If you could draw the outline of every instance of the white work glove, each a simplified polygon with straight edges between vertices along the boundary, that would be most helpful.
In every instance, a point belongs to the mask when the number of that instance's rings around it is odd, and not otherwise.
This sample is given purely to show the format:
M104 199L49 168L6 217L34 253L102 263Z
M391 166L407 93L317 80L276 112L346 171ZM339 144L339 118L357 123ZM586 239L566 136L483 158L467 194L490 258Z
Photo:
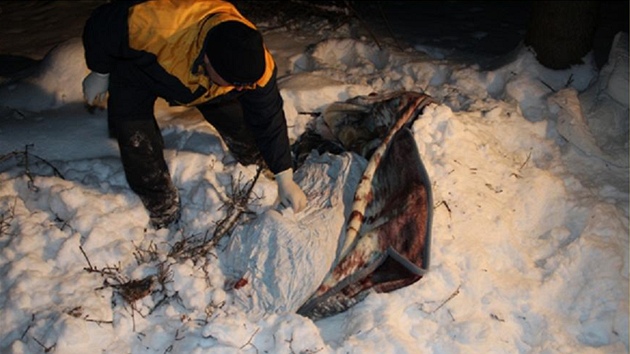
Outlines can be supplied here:
M275 175L276 180L278 187L278 195L281 203L286 206L291 206L295 213L302 211L306 207L307 201L306 196L299 186L293 181L293 170L290 168Z
M105 100L108 89L109 83L109 74L103 74L95 72L92 72L88 75L87 75L83 81L83 91L84 97L87 103L91 106L100 103L105 103Z

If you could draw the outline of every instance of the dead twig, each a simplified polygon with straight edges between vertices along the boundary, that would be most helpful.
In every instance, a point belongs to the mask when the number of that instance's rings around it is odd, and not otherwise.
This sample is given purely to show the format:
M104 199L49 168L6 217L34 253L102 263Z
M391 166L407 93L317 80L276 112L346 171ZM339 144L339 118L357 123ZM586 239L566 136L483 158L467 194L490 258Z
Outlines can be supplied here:
M215 228L213 231L207 230L201 239L195 235L184 238L174 244L168 254L168 256L178 260L185 259L190 259L196 264L205 259L210 252L220 241L225 236L231 233L244 216L255 214L250 209L250 204L256 201L258 197L252 197L253 189L262 172L263 168L259 166L256 174L252 180L245 183L242 182L242 175L240 175L237 181L232 178L230 189L226 200L220 209L226 209L225 217L215 223Z
M31 157L43 163L52 169L54 175L62 179L65 179L58 169L48 161L40 157L29 152L29 148L31 148L35 145L31 144L25 146L25 151L14 151L10 153L0 156L0 163L9 160L10 158L14 158L18 161L18 165L23 164L25 170L25 174L29 180L28 185L29 189L35 192L39 190L35 185L33 176L30 169L31 165L29 160Z
M49 347L46 346L40 342L37 338L33 337L32 337L34 341L42 347L44 351L44 353L47 353L51 351L56 347L56 343Z
M459 285L455 291L445 300L437 307L432 311L431 312L431 313L435 313L436 312L441 308L448 302L451 300L460 293L460 291L461 285Z
M444 205L444 206L447 210L449 214L449 217L451 217L451 213L452 213L451 209L446 201L441 201L433 208L436 209L441 206Z
M82 246L78 246L85 259L88 264L88 267L84 267L84 271L85 270L90 273L100 273L101 275L108 276L119 273L119 268L117 267L106 267L102 269L98 269L98 268L93 266L90 261Z
M113 324L113 320L97 320L88 318L88 316L87 316L83 319L87 322L90 322L99 324Z
M17 197L16 197L13 204L6 213L4 212L3 211L0 215L0 237L2 237L6 235L9 235L9 231L11 228L11 226L15 216L15 210L17 202Z
M113 320L100 320L90 319L88 315L83 316L84 314L82 306L77 306L73 308L66 311L66 314L76 318L82 319L87 322L90 322L100 324L113 324Z
M403 50L403 48L398 41L396 37L388 19L384 12L380 3L379 1L378 6L379 12L383 20L384 21L388 32L393 39L395 43L395 44L399 50ZM425 91L427 90L422 90Z
M567 80L567 81L563 87L561 88L568 88L572 84L574 80L573 78L573 74L571 74ZM558 92L558 90L553 88L552 86L544 81L539 79L540 82L548 88L549 88L551 92L556 93Z
M531 151L530 151L527 156L526 159L521 165L518 170L519 170L519 171L523 169L529 161L531 157Z
M435 308L433 310L427 311L424 310L422 304L420 310L425 313L429 314L433 314L443 307L444 305L450 301L456 296L460 293L461 283L452 294Z
M333 2L328 2L328 4L325 2L318 2L295 0L291 0L290 2L296 5L299 5L316 10L317 12L326 13L330 13L340 15L348 15L348 8L347 10L348 1L344 1L346 7L333 5Z
M372 38L379 49L380 50L382 50L382 47L376 36L371 29L356 10L355 10L350 1L345 1L345 4L348 9L353 13L353 15L362 25L368 32Z
M258 349L252 342L253 339L258 332L259 332L260 328L257 328L254 332L250 337L248 341L239 348L240 349L242 349L249 345L250 345L256 349L257 352L258 350Z
M151 242L147 249L142 249L134 244L136 251L132 253L138 265L143 264L149 263L154 261L159 260L159 253L157 247L157 245Z
M210 231L206 230L204 236L200 239L195 236L186 237L181 240L176 242L168 253L168 256L178 260L189 259L193 261L193 265L199 263L199 260L206 257L214 246L214 243L210 242Z
M120 273L120 266L112 267L108 266L100 269L92 265L87 255L80 245L80 249L88 264L88 267L84 267L84 270L90 273L98 273L105 277L102 287L96 288L99 290L110 288L114 290L114 295L120 296L124 302L131 308L131 315L133 323L134 332L135 330L135 313L143 315L136 306L135 302L151 294L156 276L148 276L142 279L129 279ZM111 301L115 304L114 300Z
M227 209L225 218L217 222L217 225L213 233L211 240L211 244L216 245L220 241L222 237L231 232L244 214L253 214L249 209L249 204L253 201L251 197L252 191L262 172L263 168L259 166L253 180L247 182L242 185L242 174L239 178L237 184L234 183L234 179L231 180L231 190L229 193L229 199L223 207Z
M23 332L20 338L21 339L23 339L32 326L35 321L35 314L32 314L31 319L27 327Z

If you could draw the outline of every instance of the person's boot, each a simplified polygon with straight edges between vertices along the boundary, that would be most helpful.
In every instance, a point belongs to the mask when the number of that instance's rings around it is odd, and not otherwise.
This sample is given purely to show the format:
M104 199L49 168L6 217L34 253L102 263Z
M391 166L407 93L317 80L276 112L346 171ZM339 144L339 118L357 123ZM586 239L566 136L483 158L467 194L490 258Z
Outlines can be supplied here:
M138 121L116 122L117 134L125 174L130 187L140 198L150 215L151 223L156 228L164 228L178 220L180 215L180 201L177 189L173 183L163 156L163 139L155 121Z
M178 221L181 215L181 206L177 190L173 187L171 190L167 191L164 195L158 198L152 198L140 197L146 209L149 211L151 225L157 229L167 228L170 225Z

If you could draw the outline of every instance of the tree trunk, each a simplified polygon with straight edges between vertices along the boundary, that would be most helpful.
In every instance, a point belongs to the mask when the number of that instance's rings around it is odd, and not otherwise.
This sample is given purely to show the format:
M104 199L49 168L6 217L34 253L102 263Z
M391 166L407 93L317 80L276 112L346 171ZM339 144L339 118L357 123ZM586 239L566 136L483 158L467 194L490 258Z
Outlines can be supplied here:
M539 62L546 67L553 69L565 69L573 65L582 63L582 58L592 50L595 31L599 14L599 1L533 1L532 13L524 43L533 49Z

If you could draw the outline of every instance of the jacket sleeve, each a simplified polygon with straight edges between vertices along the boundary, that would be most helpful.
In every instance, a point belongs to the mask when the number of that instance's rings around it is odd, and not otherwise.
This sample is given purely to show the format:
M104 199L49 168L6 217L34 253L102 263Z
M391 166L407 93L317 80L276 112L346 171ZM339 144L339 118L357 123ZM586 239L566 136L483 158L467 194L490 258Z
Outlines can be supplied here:
M283 100L278 90L276 79L276 73L274 69L274 74L266 86L247 92L239 97L241 103L243 108L244 119L253 131L256 142L261 154L272 173L276 174L292 167L292 161L287 129L286 119L283 108Z
M128 44L128 28L127 24L128 12L130 6L134 2L122 1L118 1L105 4L95 9L86 22L83 32L82 37L85 53L86 64L90 70L101 73L110 73L115 58L120 58L129 55Z

